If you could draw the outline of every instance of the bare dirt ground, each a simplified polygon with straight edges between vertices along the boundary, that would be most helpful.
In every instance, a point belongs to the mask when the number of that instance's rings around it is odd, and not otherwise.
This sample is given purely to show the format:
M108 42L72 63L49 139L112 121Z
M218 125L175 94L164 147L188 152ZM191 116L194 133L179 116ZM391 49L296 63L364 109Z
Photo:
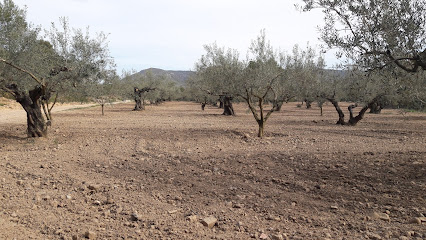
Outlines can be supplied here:
M298 108L295 103L284 105L283 111L272 115L265 128L265 139L256 138L257 124L244 105L236 105L237 117L222 116L220 108L208 107L203 112L198 104L172 102L157 106L148 106L145 111L133 112L131 103L106 108L106 116L101 116L99 107L57 112L48 139L26 139L25 121L0 123L0 239L158 239L426 239L426 154L426 113L407 113L403 115L394 110L385 110L379 115L368 114L356 127L336 126L337 115L330 105L326 106L324 116L319 116L319 110ZM210 216L215 217L216 221L202 220ZM6 111L0 111L0 115L7 115Z
M26 113L22 108L20 104L15 101L1 97L0 98L0 124L17 123L26 123ZM66 103L64 104L60 103L56 103L52 111L53 112L65 111L69 109L84 108L98 105L95 103Z

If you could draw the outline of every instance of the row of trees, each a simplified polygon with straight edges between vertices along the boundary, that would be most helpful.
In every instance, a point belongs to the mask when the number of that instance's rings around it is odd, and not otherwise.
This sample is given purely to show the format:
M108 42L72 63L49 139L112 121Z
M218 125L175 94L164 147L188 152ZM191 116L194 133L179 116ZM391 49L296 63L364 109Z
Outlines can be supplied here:
M218 97L223 106L225 115L235 115L232 105L232 99L239 99L245 101L259 126L258 136L263 137L265 123L274 111L279 111L283 103L292 99L297 96L303 96L303 100L310 103L323 72L324 64L322 57L317 55L311 47L304 49L295 46L291 54L285 54L274 49L267 40L264 29L257 38L251 44L248 53L244 61L236 50L219 47L214 43L205 46L206 54L202 56L196 66L198 75L189 82L191 90L204 101L215 102ZM272 103L271 106L266 107L265 103Z
M3 96L11 97L21 104L27 115L27 132L29 137L42 137L47 135L48 126L53 122L51 111L57 101L97 101L102 107L102 113L106 103L121 99L129 99L134 97L133 87L138 86L157 90L143 94L140 109L144 107L145 99L151 103L159 103L166 100L174 100L181 96L183 90L167 76L155 76L149 72L143 76L132 73L125 73L121 77L117 75L114 62L109 53L107 35L103 33L98 33L93 37L88 28L84 30L70 28L67 18L61 18L59 26L52 23L51 28L43 31L38 27L32 25L26 21L26 9L21 9L11 0L3 0L0 4L0 91Z
M280 53L273 49L266 40L264 30L252 43L244 60L240 59L239 54L236 50L221 48L214 44L205 46L206 54L202 56L197 65L197 77L190 82L192 90L198 99L204 99L204 104L213 101L219 96L224 105L224 115L234 115L230 100L238 97L246 102L259 126L258 136L262 138L265 123L272 113L279 110L282 103L293 98L305 102L308 108L315 99L321 107L325 100L331 101L339 116L337 124L346 125L356 125L367 111L378 113L386 105L397 105L406 102L424 107L426 102L426 19L426 3L421 0L404 1L386 0L339 1L329 0L303 0L303 4L298 8L304 11L323 10L325 26L320 29L321 38L328 48L338 48L337 57L346 59L345 71L325 71L323 59L310 47L303 51L296 46L291 54ZM339 105L342 100L355 102L348 107L349 120L345 121L345 115ZM358 113L353 112L358 105L362 107ZM265 102L272 103L265 109Z
M364 0L360 1L302 0L299 9L303 11L323 10L325 26L319 31L326 48L339 49L337 56L345 61L344 67L339 70L325 70L325 64L321 54L311 47L302 48L296 45L291 52L281 52L271 46L263 30L252 42L246 56L242 57L236 50L220 47L215 43L205 46L205 53L196 64L196 75L188 80L185 88L178 85L167 75L157 75L151 72L144 74L130 72L118 77L113 60L108 51L107 36L100 32L94 37L86 30L70 28L67 19L61 19L60 26L53 25L44 31L26 22L26 12L15 5L12 0L3 0L0 4L0 91L2 95L10 96L20 103L27 113L28 136L33 137L45 136L52 119L51 111L57 100L97 100L103 107L108 101L135 98L135 110L142 110L146 103L160 103L166 100L195 100L204 104L215 104L219 101L225 115L234 115L233 101L245 101L259 127L258 137L263 137L265 123L274 111L280 111L282 103L293 100L305 102L308 109L315 100L320 107L326 101L330 101L335 107L339 117L337 123L344 125L356 125L368 110L377 113L385 106L407 106L424 108L426 101L426 17L426 3L422 0ZM355 103L348 107L349 115L348 121L339 105L339 101L349 101ZM357 113L353 112L359 105L362 109Z

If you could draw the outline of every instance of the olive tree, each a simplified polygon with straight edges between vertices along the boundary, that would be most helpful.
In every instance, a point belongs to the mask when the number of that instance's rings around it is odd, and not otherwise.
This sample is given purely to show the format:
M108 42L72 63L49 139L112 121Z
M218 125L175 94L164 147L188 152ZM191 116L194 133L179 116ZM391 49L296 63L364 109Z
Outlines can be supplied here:
M206 54L202 56L196 64L197 77L195 79L194 85L198 87L205 92L211 95L219 97L221 103L224 109L223 115L234 115L235 113L231 102L238 92L239 82L243 68L243 64L240 60L238 51L231 49L227 49L219 47L215 43L210 45L205 45Z
M383 106L385 101L386 101L392 96L396 96L404 88L401 84L400 76L402 78L405 74L395 68L370 72L361 71L360 69L354 67L343 71L329 72L327 77L322 82L322 88L320 88L319 97L327 100L333 104L338 114L338 120L335 124L353 126L363 119L368 109L373 109L377 106ZM339 104L340 101L354 102L348 106L349 118L347 122L345 119L345 115ZM355 115L354 111L358 106L362 107L356 115Z
M303 0L304 4L301 8L305 11L310 11L314 9L323 9L325 24L320 28L321 38L326 44L328 48L337 48L339 57L346 57L351 67L355 69L356 75L361 77L356 81L351 81L355 85L349 86L358 92L356 99L364 104L357 116L353 115L353 110L358 104L349 105L350 118L348 122L344 122L344 114L337 106L336 102L337 91L326 98L332 102L339 114L338 124L355 125L363 118L365 112L369 109L378 113L385 101L404 92L418 93L418 91L408 91L406 90L415 85L407 79L416 80L414 76L426 69L426 2L422 0L368 0L354 1L344 0L340 1L328 0ZM421 82L426 85L426 79L422 78Z
M249 48L249 52L242 77L238 95L246 101L258 125L258 137L263 137L265 124L273 112L277 110L276 108L279 104L273 104L272 107L265 109L265 101L276 102L278 98L276 89L286 80L283 77L284 71L280 63L280 56L282 55L276 53L266 38L265 32L263 29L255 41L254 39Z
M294 86L287 86L290 84L286 84L286 89L294 89L293 92L294 96L299 100L306 103L306 108L311 108L311 104L317 99L318 91L320 87L320 81L323 76L324 69L325 65L323 57L317 53L315 49L308 45L305 49L302 48L295 44L291 54L287 56L285 67L287 74L288 81Z
M88 99L97 103L101 106L101 110L102 116L105 115L105 106L109 103L112 107L112 103L120 98L119 83L120 80L115 71L110 71L105 74L105 78L97 82L88 82L83 85L79 85L78 89L80 93Z
M337 48L340 50L339 55L344 56L355 61L359 68L367 70L382 69L390 65L396 66L407 72L415 72L421 70L426 70L426 2L423 0L361 0L357 1L345 0L336 1L334 0L303 0L302 10L307 11L315 9L322 9L325 21L324 26L320 28L321 38L329 48Z
M29 137L42 137L47 135L47 127L51 121L51 110L55 101L49 106L52 95L76 86L85 82L95 82L103 78L104 71L114 66L107 48L106 36L101 33L95 39L91 38L89 33L78 29L71 30L66 19L62 18L60 30L53 24L44 39L40 33L40 29L32 27L26 20L26 12L14 4L12 0L4 0L0 5L0 89L13 96L21 105L27 114L27 133Z
M274 49L266 38L265 30L262 30L257 38L252 41L245 60L241 60L236 50L221 48L214 44L205 47L207 54L204 55L197 64L197 78L190 81L192 85L204 90L209 93L217 93L227 96L242 98L247 104L258 125L258 137L263 137L265 124L273 112L280 110L284 101L288 101L295 96L300 96L305 89L309 87L315 89L312 85L317 82L317 78L320 73L323 66L323 61L321 55L317 60L315 52L312 48L308 47L306 51L299 50L296 46L293 54L287 55ZM225 100L225 114L227 105ZM315 95L313 92L309 95Z

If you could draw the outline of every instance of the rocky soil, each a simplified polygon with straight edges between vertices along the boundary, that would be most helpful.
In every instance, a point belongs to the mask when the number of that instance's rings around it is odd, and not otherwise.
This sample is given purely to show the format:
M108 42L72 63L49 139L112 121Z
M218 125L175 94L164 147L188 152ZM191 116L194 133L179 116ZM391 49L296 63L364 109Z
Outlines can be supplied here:
M63 111L54 114L54 121L47 139L26 139L25 120L0 123L0 239L274 239L426 239L426 113L403 113L393 110L385 110L379 115L368 114L356 127L336 126L337 115L331 106L327 104L323 117L319 116L319 110L298 108L295 103L284 105L282 112L274 113L267 123L263 140L256 137L257 124L245 105L236 104L237 117L222 116L220 108L208 107L203 112L198 104L172 102L157 106L148 106L145 111L133 112L131 103L106 108L106 116L101 116L100 107L95 107ZM0 115L7 118L8 110L0 111Z

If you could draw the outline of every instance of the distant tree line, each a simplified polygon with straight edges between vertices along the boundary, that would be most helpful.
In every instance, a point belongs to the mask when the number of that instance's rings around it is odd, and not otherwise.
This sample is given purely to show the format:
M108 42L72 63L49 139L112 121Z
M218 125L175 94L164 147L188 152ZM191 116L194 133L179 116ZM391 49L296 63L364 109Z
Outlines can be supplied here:
M309 109L315 101L322 110L323 104L328 101L336 108L337 123L343 125L356 125L367 112L378 113L385 107L410 108L424 110L426 105L426 12L426 2L421 0L401 1L364 0L360 1L302 0L299 9L306 12L321 9L324 13L324 26L319 31L326 48L339 49L337 56L346 62L334 70L325 69L325 62L320 52L310 46L295 45L291 52L282 52L273 47L267 39L265 29L252 41L246 56L241 56L237 50L221 47L214 43L204 46L205 52L195 64L195 74L188 79L184 85L176 82L168 74L159 75L147 70L143 75L134 71L124 72L120 77L116 72L114 61L109 52L106 34L98 33L95 37L87 30L70 28L68 19L61 17L59 25L52 24L51 28L43 31L27 22L25 9L21 9L11 0L0 0L0 96L12 98L19 102L27 114L27 132L29 137L46 137L48 128L53 120L51 111L57 102L76 101L96 101L101 105L103 115L105 104L119 100L135 99L135 110L143 110L146 104L160 104L166 101L198 101L203 108L208 104L223 108L223 114L231 116L237 114L233 107L233 102L245 102L259 127L258 136L263 137L266 122L274 112L281 110L283 103L290 101L298 101ZM347 111L338 104L343 101L352 102Z

